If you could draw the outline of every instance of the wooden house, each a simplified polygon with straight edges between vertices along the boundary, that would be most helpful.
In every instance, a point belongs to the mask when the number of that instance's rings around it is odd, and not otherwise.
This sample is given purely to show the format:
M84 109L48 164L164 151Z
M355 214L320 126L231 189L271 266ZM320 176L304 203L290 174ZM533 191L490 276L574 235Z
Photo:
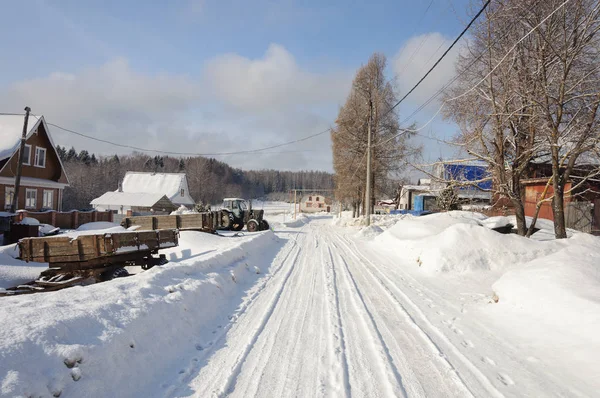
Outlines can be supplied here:
M300 211L304 213L329 212L331 212L331 199L323 195L317 194L310 194L302 197L300 204Z
M28 122L19 195L17 205L17 209L40 210L62 210L63 189L70 184L52 138L47 124L43 116L37 117L30 114ZM23 129L24 115L0 115L0 211L9 209L14 195L15 185L15 179L18 163L20 144Z

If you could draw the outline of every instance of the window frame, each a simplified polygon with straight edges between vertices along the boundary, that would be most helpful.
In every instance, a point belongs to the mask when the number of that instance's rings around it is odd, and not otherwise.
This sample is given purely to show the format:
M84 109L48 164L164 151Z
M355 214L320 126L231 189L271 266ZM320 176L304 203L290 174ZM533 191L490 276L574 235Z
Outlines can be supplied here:
M185 189L183 188L181 188L180 192L180 196L183 197L185 196Z
M25 190L25 208L28 209L36 209L37 207L37 189L27 188ZM33 200L33 205L29 205L29 201L30 199L29 195L30 193L34 193Z
M34 166L40 168L45 168L46 162L47 149L43 147L39 147L39 146L35 148L35 155L34 162ZM39 159L38 155L38 151L43 151L43 163L42 165L38 164L38 159Z
M14 198L15 188L14 186L5 186L4 195L5 203L4 207L5 209L10 208L11 205ZM7 196L8 194L10 198L11 199L7 201Z
M23 165L29 166L31 165L31 161L32 145L28 144L25 144L24 146L24 150L27 149L28 149L28 154L27 163L24 158L23 160Z
M43 192L42 203L42 207L46 209L53 209L54 201L54 190L48 190L44 189ZM50 204L48 205L46 200L48 192L49 194L50 192Z

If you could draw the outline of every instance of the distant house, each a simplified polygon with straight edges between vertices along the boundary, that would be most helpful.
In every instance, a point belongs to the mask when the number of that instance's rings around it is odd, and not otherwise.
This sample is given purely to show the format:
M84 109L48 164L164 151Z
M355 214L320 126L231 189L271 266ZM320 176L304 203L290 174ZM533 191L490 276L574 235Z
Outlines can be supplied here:
M323 195L317 194L310 194L302 197L300 204L300 211L304 213L327 212L331 212L331 199Z
M432 191L440 192L450 185L454 185L457 196L465 201L481 202L488 203L491 201L493 184L490 173L485 162L481 161L442 161L435 164L433 168L433 177L431 184Z
M436 195L431 186L429 179L419 179L419 185L404 185L401 189L398 207L399 210L415 210L415 198L420 195L426 197L427 206L427 210L433 210L432 208L435 203L435 199Z
M92 206L99 211L111 210L116 214L125 214L129 211L135 214L159 214L169 213L182 205L189 207L193 206L195 202L190 195L186 174L182 173L127 172L117 191L107 192L101 196L91 201Z
M57 152L48 127L43 116L37 117L30 114L28 122L19 195L17 206L19 209L38 210L62 210L62 203L63 191L69 184L63 165ZM15 177L18 163L20 144L23 129L24 115L0 115L0 211L10 208L14 194L15 184Z

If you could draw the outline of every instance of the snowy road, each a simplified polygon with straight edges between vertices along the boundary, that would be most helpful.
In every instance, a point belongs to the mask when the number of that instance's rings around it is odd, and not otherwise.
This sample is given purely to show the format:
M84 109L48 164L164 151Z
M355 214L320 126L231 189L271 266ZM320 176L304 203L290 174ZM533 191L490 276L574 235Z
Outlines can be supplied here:
M296 397L325 396L390 397L395 396L503 396L496 386L500 381L493 383L437 328L431 324L423 312L380 266L360 252L354 242L337 228L330 226L329 219L315 219L300 229L286 232L292 236L272 263L273 276L264 284L256 287L222 334L211 345L214 349L205 350L196 369L167 392L168 396ZM465 347L472 343L466 339Z

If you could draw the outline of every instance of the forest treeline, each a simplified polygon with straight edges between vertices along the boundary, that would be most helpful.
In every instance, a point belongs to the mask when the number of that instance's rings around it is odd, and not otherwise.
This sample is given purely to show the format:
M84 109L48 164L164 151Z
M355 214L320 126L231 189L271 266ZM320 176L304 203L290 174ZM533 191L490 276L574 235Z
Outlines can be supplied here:
M73 147L67 150L65 147L57 146L58 153L65 167L71 185L64 190L63 209L83 209L90 208L90 201L108 191L115 191L127 171L164 172L186 172L191 196L198 202L213 204L220 202L223 197L263 198L271 200L288 200L290 189L333 189L333 174L321 171L311 171L245 170L234 168L223 162L213 158L197 157L179 158L167 156L152 156L135 152L128 155L98 156L86 150L77 151Z

